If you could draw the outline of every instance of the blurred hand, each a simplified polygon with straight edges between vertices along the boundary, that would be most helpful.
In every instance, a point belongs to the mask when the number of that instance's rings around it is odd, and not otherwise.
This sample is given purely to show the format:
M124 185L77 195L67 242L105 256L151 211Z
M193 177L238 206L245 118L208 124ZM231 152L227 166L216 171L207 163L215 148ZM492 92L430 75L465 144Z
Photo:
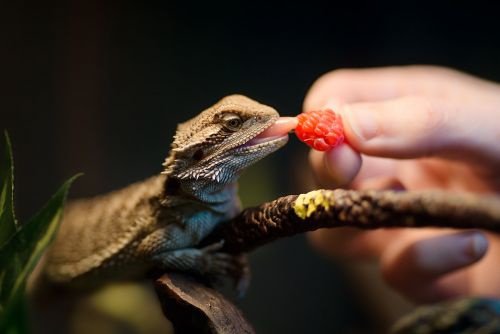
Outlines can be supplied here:
M498 193L500 188L500 85L482 80L450 69L427 66L412 66L369 69L333 71L319 78L312 86L305 99L304 110L311 110L329 107L342 115L347 143L327 153L311 151L310 160L319 182L323 187L351 187L357 189L424 189L437 188L457 192ZM355 259L377 258L380 262L383 274L388 283L412 300L419 302L429 302L469 294L500 297L500 237L477 231L458 231L431 229L396 229L365 232L345 228L332 230L320 230L311 234L312 243L319 249L333 256L345 256Z

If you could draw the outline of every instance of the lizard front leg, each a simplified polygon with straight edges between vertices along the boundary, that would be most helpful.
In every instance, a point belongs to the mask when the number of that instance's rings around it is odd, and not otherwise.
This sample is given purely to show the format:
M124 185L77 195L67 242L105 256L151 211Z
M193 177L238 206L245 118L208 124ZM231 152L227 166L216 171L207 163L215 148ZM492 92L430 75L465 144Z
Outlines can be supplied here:
M150 262L155 267L163 270L191 272L213 280L222 277L230 277L236 282L238 290L245 290L249 280L249 272L246 260L242 257L219 252L224 242L215 243L203 248L195 248L199 241L209 233L215 225L213 217L210 213L202 212L190 217L186 222L170 224L156 230L147 236L138 244L138 254L146 261Z

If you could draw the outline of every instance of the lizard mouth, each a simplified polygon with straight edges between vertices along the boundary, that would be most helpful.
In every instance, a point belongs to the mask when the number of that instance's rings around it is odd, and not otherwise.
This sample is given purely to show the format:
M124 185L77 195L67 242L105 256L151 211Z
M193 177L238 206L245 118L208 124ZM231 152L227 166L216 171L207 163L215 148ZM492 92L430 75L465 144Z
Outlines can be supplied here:
M279 117L275 122L251 139L241 146L247 147L251 146L252 147L264 145L277 141L286 140L288 137L288 133L292 131L296 127L297 121L295 117Z

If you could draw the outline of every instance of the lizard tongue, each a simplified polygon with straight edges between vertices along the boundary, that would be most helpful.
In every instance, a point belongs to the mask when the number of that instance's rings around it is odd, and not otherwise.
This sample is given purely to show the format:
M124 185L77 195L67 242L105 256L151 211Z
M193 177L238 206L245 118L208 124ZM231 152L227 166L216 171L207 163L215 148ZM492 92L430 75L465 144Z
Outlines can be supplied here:
M296 117L280 117L274 124L248 142L247 144L253 145L257 144L273 139L287 135L291 131L296 128L297 122Z

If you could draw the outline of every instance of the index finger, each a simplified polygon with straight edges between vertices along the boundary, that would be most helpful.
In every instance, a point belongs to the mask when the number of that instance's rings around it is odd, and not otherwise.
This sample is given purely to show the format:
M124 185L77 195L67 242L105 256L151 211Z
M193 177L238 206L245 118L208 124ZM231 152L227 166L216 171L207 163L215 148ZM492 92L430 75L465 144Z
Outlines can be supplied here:
M412 66L401 66L361 69L342 69L329 72L318 79L311 87L306 96L303 107L305 111L323 108L326 105L335 108L343 104L357 102L373 102L400 97L406 95L441 95L448 85L443 85L443 80L449 84L451 77L460 76L464 79L469 77L454 70L433 66L424 66L414 65Z

